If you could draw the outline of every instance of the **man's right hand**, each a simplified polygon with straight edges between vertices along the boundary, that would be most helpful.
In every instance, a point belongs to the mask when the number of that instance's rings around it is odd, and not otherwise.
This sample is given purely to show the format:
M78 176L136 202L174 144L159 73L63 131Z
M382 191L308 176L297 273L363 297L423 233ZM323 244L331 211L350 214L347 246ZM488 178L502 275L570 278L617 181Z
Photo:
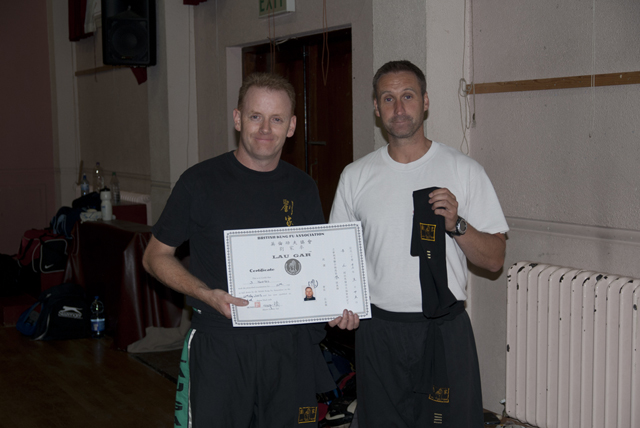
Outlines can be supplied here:
M231 310L230 305L232 304L238 306L246 306L250 303L247 300L231 296L228 292L220 289L209 289L201 291L199 299L211 306L224 316L229 319L231 318Z
M193 297L207 304L215 309L229 319L231 318L231 312L230 305L233 304L237 306L246 306L250 303L246 300L234 297L225 291L218 289L211 289L204 283L189 272L174 256L176 248L163 243L152 236L148 244L143 257L143 264L146 270L155 278L169 287L179 292Z

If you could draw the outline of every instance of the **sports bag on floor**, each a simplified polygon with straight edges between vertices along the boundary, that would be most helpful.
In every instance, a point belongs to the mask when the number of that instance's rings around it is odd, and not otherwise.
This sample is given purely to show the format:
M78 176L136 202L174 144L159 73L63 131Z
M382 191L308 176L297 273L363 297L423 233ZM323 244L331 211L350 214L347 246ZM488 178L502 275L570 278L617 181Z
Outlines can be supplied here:
M17 257L22 266L31 268L36 273L45 273L61 272L65 270L68 256L67 250L68 242L64 235L55 234L49 229L32 229L25 232L23 236L19 252Z
M64 283L53 287L41 293L37 302L19 316L16 327L21 333L35 340L59 340L84 338L90 336L90 308L84 290L80 285L71 283Z

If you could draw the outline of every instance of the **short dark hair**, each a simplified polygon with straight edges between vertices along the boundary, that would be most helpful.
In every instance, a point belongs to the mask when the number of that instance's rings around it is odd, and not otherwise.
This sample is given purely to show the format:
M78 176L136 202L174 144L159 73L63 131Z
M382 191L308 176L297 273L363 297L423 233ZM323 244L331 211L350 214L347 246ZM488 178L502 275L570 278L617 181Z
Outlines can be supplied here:
M242 111L243 102L247 92L252 87L263 88L274 91L285 91L290 100L291 104L291 113L294 114L296 102L295 97L295 90L289 81L280 75L269 73L256 72L251 74L245 78L239 91L237 109Z
M406 72L411 72L416 76L420 85L421 93L422 97L426 92L426 79L422 70L408 60L399 60L397 61L389 61L378 69L373 79L373 86L375 97L378 98L377 85L380 78L385 75L391 73Z

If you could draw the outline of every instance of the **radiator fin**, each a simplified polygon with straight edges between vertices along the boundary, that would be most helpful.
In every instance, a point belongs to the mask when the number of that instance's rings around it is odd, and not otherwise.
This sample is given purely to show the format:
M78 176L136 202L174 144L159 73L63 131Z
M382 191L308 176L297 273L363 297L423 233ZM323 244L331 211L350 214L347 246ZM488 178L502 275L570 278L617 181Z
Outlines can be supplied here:
M621 276L567 267L521 261L509 268L507 278L507 360L506 411L512 417L542 428L640 428L640 319L639 314L640 280Z

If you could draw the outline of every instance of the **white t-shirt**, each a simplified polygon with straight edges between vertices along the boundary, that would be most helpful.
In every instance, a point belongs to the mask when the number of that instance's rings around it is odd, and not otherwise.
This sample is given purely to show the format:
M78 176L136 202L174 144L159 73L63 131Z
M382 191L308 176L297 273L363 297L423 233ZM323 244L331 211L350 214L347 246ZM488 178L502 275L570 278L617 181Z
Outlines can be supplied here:
M409 164L397 163L388 155L388 146L383 147L348 165L342 173L330 216L330 223L362 221L367 271L372 303L385 310L396 312L422 312L422 300L419 276L419 258L410 256L413 210L413 191L435 186L448 189L455 195L458 202L458 214L477 230L491 234L508 232L508 227L495 191L482 166L469 157L443 144L435 142L423 157ZM467 265L465 255L453 238L446 236L446 253L449 288L458 300L466 300Z

